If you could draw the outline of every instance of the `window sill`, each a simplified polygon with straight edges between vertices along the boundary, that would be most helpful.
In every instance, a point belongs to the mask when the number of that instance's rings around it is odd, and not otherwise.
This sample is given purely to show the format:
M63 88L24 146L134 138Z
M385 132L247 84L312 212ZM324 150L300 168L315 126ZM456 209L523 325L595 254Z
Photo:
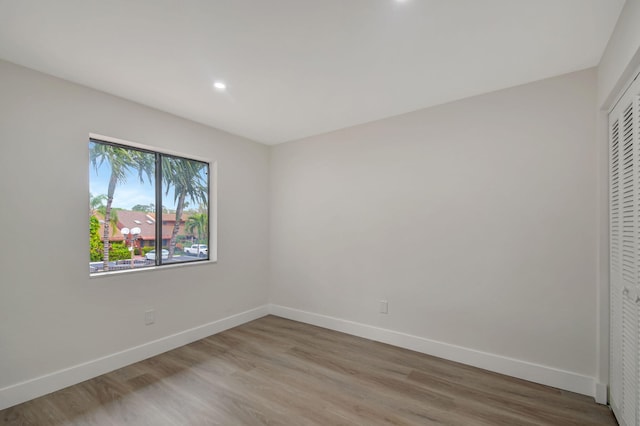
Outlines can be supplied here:
M217 260L210 259L210 260L195 261L189 262L184 262L159 266L151 266L129 269L94 273L89 275L89 279L108 277L125 274L148 272L154 272L176 268L191 267L206 265L216 264Z

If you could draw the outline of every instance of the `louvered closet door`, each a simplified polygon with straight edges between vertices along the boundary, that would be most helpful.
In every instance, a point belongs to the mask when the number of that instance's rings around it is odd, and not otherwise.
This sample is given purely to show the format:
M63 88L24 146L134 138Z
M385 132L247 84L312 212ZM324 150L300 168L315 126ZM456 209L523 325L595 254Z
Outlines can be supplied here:
M611 302L610 395L610 403L620 424L626 426L640 426L640 260L640 80L638 77L609 115L610 163L610 298Z

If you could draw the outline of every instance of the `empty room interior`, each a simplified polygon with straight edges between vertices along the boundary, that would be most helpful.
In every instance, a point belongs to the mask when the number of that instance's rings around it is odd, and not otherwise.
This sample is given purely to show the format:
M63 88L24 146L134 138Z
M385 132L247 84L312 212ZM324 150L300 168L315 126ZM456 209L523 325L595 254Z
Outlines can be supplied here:
M640 425L640 0L211 0L160 1L0 0L0 417L0 424L65 425L335 425Z

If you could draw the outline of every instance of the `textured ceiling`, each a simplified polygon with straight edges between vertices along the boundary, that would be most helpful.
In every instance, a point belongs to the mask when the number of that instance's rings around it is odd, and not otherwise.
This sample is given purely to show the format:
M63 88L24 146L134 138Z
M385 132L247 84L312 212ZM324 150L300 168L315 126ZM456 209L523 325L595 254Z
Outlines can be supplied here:
M385 0L21 0L0 0L0 58L268 144L293 140L597 65L625 0ZM211 88L214 80L224 80L229 87L223 94Z

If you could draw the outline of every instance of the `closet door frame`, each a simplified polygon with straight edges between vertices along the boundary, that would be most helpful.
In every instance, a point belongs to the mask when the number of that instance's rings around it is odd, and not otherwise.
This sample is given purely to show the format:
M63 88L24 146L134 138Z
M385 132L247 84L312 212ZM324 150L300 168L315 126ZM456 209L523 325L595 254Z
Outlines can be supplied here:
M620 424L626 426L640 426L640 73L634 73L635 77L620 96L608 115L607 125L608 139L608 158L609 262L609 389L608 400Z

